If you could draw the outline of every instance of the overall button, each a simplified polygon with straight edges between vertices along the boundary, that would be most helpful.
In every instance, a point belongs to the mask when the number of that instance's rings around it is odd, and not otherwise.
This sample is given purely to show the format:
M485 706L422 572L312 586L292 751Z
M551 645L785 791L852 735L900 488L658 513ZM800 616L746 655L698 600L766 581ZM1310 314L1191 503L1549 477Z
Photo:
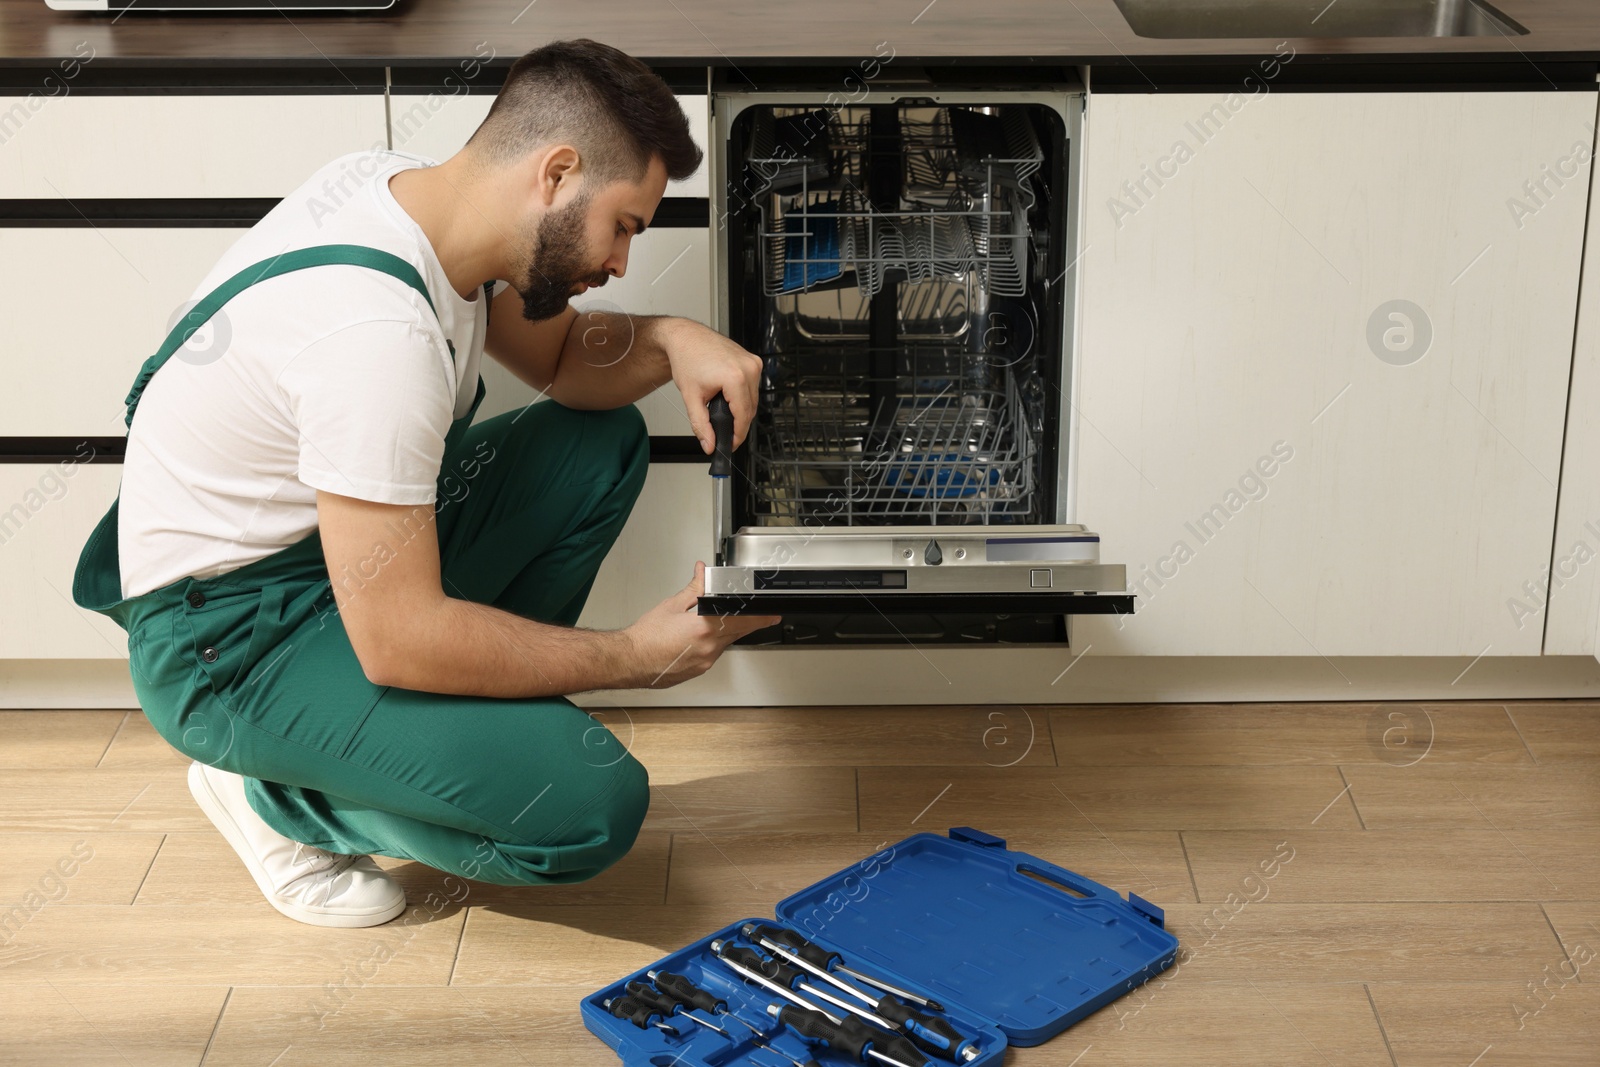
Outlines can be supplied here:
M216 662L219 656L217 649L213 646L206 646L201 653L202 658L208 663L212 663Z
M190 607L198 609L204 605L205 599L203 593L196 591L191 591L186 598Z

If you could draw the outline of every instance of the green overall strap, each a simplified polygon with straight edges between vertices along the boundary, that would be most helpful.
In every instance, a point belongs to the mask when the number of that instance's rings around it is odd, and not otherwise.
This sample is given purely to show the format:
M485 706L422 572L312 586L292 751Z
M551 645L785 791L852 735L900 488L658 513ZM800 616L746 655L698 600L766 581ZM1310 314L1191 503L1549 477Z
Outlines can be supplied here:
M412 264L394 254L364 245L346 244L328 244L294 250L251 265L238 272L194 305L171 331L158 351L145 361L125 401L127 408L125 423L130 428L141 395L150 380L175 352L231 298L250 286L266 279L309 267L333 264L345 264L369 267L392 275L416 290L432 310L437 313L423 280Z

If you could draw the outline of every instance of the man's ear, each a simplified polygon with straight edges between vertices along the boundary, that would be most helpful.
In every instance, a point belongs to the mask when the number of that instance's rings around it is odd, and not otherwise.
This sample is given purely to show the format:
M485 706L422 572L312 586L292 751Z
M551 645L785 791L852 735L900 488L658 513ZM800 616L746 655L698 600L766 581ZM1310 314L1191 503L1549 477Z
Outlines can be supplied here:
M576 196L583 178L580 156L575 148L569 145L559 144L548 149L541 158L536 175L537 194L542 205L546 208L559 207Z

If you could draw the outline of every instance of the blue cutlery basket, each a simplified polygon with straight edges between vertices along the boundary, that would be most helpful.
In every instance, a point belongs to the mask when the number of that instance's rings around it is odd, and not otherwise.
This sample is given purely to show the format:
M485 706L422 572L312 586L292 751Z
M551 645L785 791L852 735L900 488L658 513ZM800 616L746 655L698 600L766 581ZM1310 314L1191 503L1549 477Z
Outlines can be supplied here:
M1173 965L1178 939L1165 930L1163 910L1132 893L1125 899L1112 889L1026 853L1006 849L1003 839L963 826L944 835L918 833L779 902L774 920L753 917L730 925L584 998L580 1007L585 1026L613 1049L627 1067L784 1067L789 1061L753 1043L751 1030L725 1015L693 1012L725 1029L733 1039L675 1016L664 1020L682 1032L677 1038L613 1016L602 1005L653 970L679 974L725 1001L730 1011L763 1028L764 1041L802 1063L813 1058L824 1067L852 1062L843 1055L814 1045L766 1014L779 995L747 982L716 959L709 945L717 940L758 949L739 932L746 923L777 925L796 931L815 944L841 954L844 965L944 1005L944 1017L979 1049L968 1067L999 1067L1007 1045L1038 1045ZM953 1062L927 1053L929 1067ZM819 978L810 984L838 993Z

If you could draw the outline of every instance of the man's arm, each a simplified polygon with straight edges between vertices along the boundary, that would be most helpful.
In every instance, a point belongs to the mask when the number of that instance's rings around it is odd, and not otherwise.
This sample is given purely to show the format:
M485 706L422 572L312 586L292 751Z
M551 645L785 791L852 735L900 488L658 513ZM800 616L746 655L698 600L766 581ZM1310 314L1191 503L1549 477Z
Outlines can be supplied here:
M318 490L317 503L321 539L338 607L351 643L367 678L376 684L436 693L512 698L562 695L598 689L650 687L664 688L704 673L735 638L778 620L767 618L702 618L693 612L703 585L703 567L698 564L689 586L660 604L623 631L599 631L541 623L490 606L449 596L442 586L434 505L409 506L374 503Z
M484 350L531 386L568 407L581 410L607 410L635 402L672 380L683 394L692 430L708 455L715 445L706 406L719 391L726 396L735 419L735 446L742 443L757 407L762 361L726 337L693 320L669 316L648 316L571 308L551 319L534 324L521 315L520 297L510 287L496 298Z

